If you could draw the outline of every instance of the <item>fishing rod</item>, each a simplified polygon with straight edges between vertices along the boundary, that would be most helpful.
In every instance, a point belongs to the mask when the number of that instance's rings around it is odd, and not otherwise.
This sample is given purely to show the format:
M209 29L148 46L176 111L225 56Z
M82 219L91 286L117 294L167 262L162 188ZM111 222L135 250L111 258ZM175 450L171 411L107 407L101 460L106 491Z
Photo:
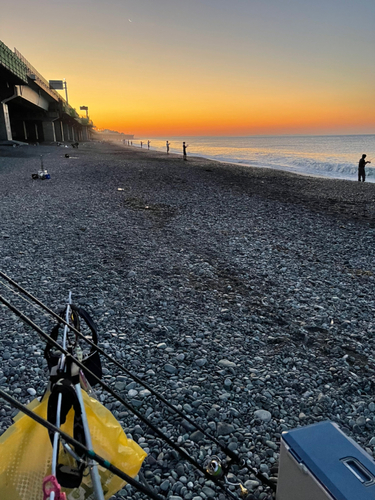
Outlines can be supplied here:
M168 407L193 426L198 430L206 437L221 448L231 460L240 465L247 468L252 473L262 482L275 491L275 485L265 477L262 473L251 467L234 452L221 442L214 436L208 432L172 404L161 394L152 387L131 372L108 354L73 326L69 324L69 328L92 347L96 348L98 352L102 354L107 359L116 365L121 370L138 383L148 390ZM38 299L23 288L4 273L0 271L0 276L24 294L61 323L66 326L66 321Z
M219 446L232 461L247 469L253 474L263 483L275 491L275 484L265 477L261 472L250 466L234 452L221 442L214 436L205 430L198 424L173 405L161 394L152 387L131 372L96 344L89 339L81 332L72 325L69 324L69 328L92 347L102 354L106 358L135 381L147 389L168 407L204 434L204 436ZM61 316L56 313L13 280L4 273L0 271L0 277L2 277L12 285L23 293L40 307L51 315L60 323L67 325L66 321ZM25 299L20 295L21 298Z
M0 388L0 397L29 417L44 427L49 431L60 436L61 439L76 449L90 461L94 461L104 468L108 470L135 488L139 491L156 500L164 500L166 499L158 495L153 491L126 474L101 456L95 453L92 449L88 448L80 442L76 440L56 426L41 417L14 398L7 393L7 392Z
M70 362L74 363L82 369L86 373L96 381L99 385L143 422L155 433L192 465L208 479L209 479L216 483L223 491L234 499L237 500L237 496L227 488L225 486L219 479L211 474L193 458L181 447L175 443L161 431L137 410L114 391L95 374L90 370L80 361L65 349L62 347L39 327L29 318L6 300L3 296L0 295L0 302L9 308L12 312L33 329L45 340L61 352L66 355ZM274 487L273 483L270 484Z
M92 442L85 408L82 396L82 391L80 383L78 378L78 382L74 386L74 390L77 396L81 412L82 424L86 443L89 449L92 449ZM95 500L104 500L104 496L99 474L97 462L92 461L89 468L91 478L95 496ZM55 431L53 442L52 469L52 475L56 477L60 441L59 438L59 434ZM65 323L63 335L63 348L66 349L67 345L68 330L70 329L69 323L69 319L72 312L71 306L72 302L71 297L71 292L69 292L68 302L66 308ZM62 394L61 391L58 395L56 418L56 427L59 428L61 419ZM67 373L66 359L64 354L61 355L58 365L58 371L63 371ZM49 500L54 500L54 493L53 491Z
M53 438L52 452L52 456L51 473L55 478L57 474L57 466L59 451L59 433L55 431ZM56 427L60 429L60 424L62 400L62 392L58 396L57 404L56 417ZM62 372L65 368L65 359L63 353L60 358L59 364L59 368ZM63 339L63 348L66 349L66 344L68 327L66 324L64 328ZM69 307L67 305L66 314L66 321L70 320L69 319ZM50 500L55 500L55 492L51 491ZM71 293L69 293L68 305L71 303Z

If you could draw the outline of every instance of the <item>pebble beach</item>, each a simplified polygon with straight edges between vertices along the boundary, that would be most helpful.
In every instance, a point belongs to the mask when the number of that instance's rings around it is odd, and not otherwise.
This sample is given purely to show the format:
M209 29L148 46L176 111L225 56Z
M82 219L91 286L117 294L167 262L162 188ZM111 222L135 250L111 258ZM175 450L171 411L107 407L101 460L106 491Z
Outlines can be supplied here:
M100 346L191 418L276 483L281 432L330 419L372 456L375 452L375 322L374 317L375 295L375 184L304 176L268 169L232 165L189 156L186 162L179 156L114 144L92 142L80 145L77 149L54 146L0 147L0 270L58 313L72 291L73 303L86 308L98 326ZM96 396L116 416L125 431L149 453L141 472L157 493L172 500L226 499L224 492L183 460L133 415L100 388ZM48 382L47 364L43 358L44 342L2 304L0 308L0 385L25 404L42 395ZM105 381L152 422L202 464L207 456L221 451L186 421L174 417L154 396L108 362L103 362ZM241 481L256 499L272 499L271 492L245 467L233 466L231 482ZM25 311L48 334L54 324L50 317L21 300L2 284L0 294ZM16 411L0 399L0 435L11 425ZM145 498L128 484L114 498ZM41 158L52 179L32 180L40 167Z

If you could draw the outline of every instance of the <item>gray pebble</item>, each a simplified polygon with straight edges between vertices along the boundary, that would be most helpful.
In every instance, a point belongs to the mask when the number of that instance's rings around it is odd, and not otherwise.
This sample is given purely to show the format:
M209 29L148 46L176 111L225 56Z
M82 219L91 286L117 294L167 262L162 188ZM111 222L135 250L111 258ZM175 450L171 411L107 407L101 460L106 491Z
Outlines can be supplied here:
M271 420L272 416L270 412L266 410L256 410L254 413L255 418L264 422L268 422Z
M217 432L218 436L222 435L223 436L228 435L233 432L234 432L234 428L233 425L227 423L219 422L217 425Z

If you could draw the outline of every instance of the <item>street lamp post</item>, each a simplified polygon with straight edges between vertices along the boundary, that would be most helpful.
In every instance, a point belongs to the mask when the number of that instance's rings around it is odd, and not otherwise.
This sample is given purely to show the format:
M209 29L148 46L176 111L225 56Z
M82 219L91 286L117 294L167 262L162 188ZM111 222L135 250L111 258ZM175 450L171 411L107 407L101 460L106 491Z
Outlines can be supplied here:
M65 91L66 99L67 105L68 103L68 98L67 83L65 79L63 80Z

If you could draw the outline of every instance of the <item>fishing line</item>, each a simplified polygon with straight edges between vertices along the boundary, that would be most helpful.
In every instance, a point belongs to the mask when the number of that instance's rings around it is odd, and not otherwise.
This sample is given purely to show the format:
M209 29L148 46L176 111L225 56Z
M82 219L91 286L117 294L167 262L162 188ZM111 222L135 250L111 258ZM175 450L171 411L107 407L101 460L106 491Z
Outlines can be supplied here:
M0 284L16 296L23 300L28 304L34 309L39 312L40 312L40 309L38 308L38 304L36 304L32 302L13 289L5 283L1 281L0 280ZM45 318L49 318L49 315L44 313L42 310L42 313ZM19 287L23 292L24 294L22 287ZM0 272L0 277L4 277L2 276L1 275L2 273Z
M181 417L191 424L197 429L201 431L207 437L223 449L229 457L237 462L241 461L238 455L224 445L213 436L203 429L186 415L164 398L164 396L139 378L122 365L89 339L72 325L68 325L73 332L79 335L81 339L85 341L92 347L96 349L107 359L113 363L125 373L131 377L135 381L147 389ZM61 323L67 327L67 324L65 320L28 292L10 278L0 271L0 276L7 280L19 289L35 302L40 307L50 314ZM29 301L21 295L13 290L4 283L0 282L5 287L14 293L19 297L24 300L35 308L38 306Z
M98 463L103 467L122 479L128 483L139 491L156 500L165 500L165 499L143 485L112 464L110 462L86 447L81 443L57 427L30 410L24 405L0 388L0 397L44 427L48 430L54 433L58 433L62 439L70 445L74 446L75 449L79 449L88 459L93 460Z
M38 299L24 289L9 277L0 271L0 276L6 280L12 285L18 289L43 309L64 325L69 327L74 333L78 334L80 338L87 342L90 346L94 348L106 358L135 381L144 387L148 390L168 407L201 432L210 440L221 448L233 461L242 466L245 467L261 481L275 491L275 485L262 474L255 469L249 466L235 453L199 425L173 405L161 394L145 382L143 381L114 359L101 348L89 339L72 325L68 325L64 319L49 308ZM31 303L19 294L13 291L14 293L28 302ZM34 308L35 304L32 304Z
M165 397L145 382L140 379L108 354L101 348L94 343L72 325L68 327L75 333L79 335L81 339L85 341L92 347L98 350L103 356L114 364L135 381L151 392L155 396L167 406L193 426L221 448L229 457L237 463L241 462L240 457L209 433L191 419L168 401ZM67 326L66 320L65 320L51 310L41 302L30 294L30 298L36 302L35 304L28 300L20 294L1 281L0 284L31 305L34 309L38 310L37 305L54 316L59 322L66 326ZM17 284L13 282L14 285L21 289L23 293L29 293ZM0 271L0 277L6 277L1 272ZM44 317L49 317L45 313Z
M49 343L67 356L78 366L94 378L98 384L149 427L150 429L162 439L172 448L177 451L180 455L190 463L207 478L214 481L222 490L233 498L237 500L237 496L233 494L230 490L226 489L224 485L214 477L212 476L193 458L181 447L176 444L161 431L137 410L118 395L105 383L101 380L81 362L71 355L67 350L63 348L25 315L14 306L8 302L5 298L0 295L0 301L22 320L27 324Z

